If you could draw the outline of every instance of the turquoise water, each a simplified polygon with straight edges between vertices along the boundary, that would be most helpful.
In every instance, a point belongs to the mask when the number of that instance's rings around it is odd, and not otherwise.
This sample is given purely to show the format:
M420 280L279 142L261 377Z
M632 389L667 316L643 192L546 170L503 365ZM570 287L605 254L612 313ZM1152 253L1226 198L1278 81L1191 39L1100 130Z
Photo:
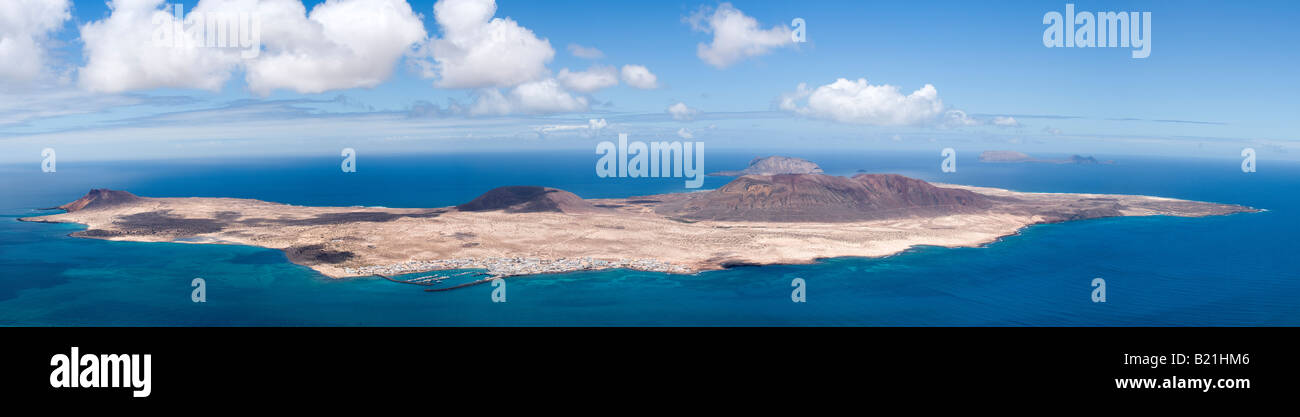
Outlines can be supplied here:
M986 165L962 158L957 174L939 174L937 155L795 154L818 162L831 174L849 175L858 170L899 173L929 180L1035 191L1144 194L1242 204L1269 209L1263 213L1192 219L1159 217L1104 219L1033 227L982 248L920 247L889 258L832 258L813 265L749 267L684 276L619 270L508 279L506 303L492 303L490 285L437 294L377 279L330 280L289 262L277 251L241 246L111 242L66 237L81 226L22 223L14 219L75 199L92 187L122 188L148 197L211 196L254 198L294 204L429 207L461 203L495 186L514 184L545 185L570 190L584 197L621 197L683 190L681 180L609 180L594 177L594 155L558 152L545 154L460 154L362 158L357 174L341 174L337 158L292 160L192 161L77 164L61 162L57 174L40 174L38 166L0 166L0 323L15 325L1300 325L1300 270L1291 241L1298 229L1300 165L1263 161L1257 174L1242 174L1236 160L1170 160L1097 155L1120 163L1112 166L1037 165ZM709 154L709 171L742 167L755 154ZM207 303L190 302L190 281L197 276L207 280ZM1090 281L1097 276L1107 280L1107 304L1092 303ZM807 304L790 302L791 279L807 281ZM708 178L706 189L724 184L727 178Z

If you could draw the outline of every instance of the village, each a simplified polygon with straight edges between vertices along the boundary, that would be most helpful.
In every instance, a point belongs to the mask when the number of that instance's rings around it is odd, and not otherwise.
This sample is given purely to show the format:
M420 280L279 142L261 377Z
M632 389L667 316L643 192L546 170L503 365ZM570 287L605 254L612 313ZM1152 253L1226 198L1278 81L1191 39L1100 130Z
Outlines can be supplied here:
M441 260L411 261L387 265L368 266L357 268L343 268L346 273L353 276L369 276L373 275L390 276L423 272L464 269L485 269L488 276L499 277L559 273L588 270L620 269L681 274L694 274L696 270L683 266L651 259L630 259L602 260L589 257L573 258L543 259L535 257L494 257L490 258L461 258Z

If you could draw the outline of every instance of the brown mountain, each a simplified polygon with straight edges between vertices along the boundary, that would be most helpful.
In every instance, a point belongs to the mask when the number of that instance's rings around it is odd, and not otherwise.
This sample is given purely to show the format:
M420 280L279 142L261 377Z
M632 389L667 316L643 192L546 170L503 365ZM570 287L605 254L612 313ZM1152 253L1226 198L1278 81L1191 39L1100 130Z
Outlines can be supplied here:
M824 172L816 163L798 158L780 156L759 157L751 161L748 167L741 171L725 171L710 173L709 176L732 176L755 175L798 174L816 174Z
M85 210L112 207L120 205L138 202L143 199L129 192L105 189L92 189L84 196L72 202L54 208L64 210L70 213Z
M604 211L570 192L552 188L536 186L506 186L493 189L483 194L469 202L455 207L461 211L474 212L499 210L512 213L549 212L576 213L583 213Z
M850 178L817 174L784 174L780 175L745 175L718 189L706 192L683 194L678 198L668 199L654 209L661 215L696 220L760 221L813 221L820 222L859 221L922 215L939 215L982 210L993 206L988 197L966 190L937 187L921 180L890 174L860 174Z

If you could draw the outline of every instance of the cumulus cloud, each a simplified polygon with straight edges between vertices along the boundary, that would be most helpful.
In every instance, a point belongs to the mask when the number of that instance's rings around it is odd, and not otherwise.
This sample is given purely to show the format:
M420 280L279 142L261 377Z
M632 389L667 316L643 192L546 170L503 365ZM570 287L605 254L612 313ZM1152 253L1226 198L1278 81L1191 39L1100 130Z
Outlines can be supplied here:
M422 51L433 59L433 63L424 66L424 76L439 78L435 85L446 88L474 88L514 86L543 79L548 73L546 66L553 58L555 53L548 40L539 38L531 31L509 18L493 18L497 8L494 0L439 0L434 6L434 17L442 31L443 38L431 40Z
M435 87L476 89L474 103L467 107L470 115L544 114L589 110L589 98L574 94L586 94L617 85L620 81L635 88L648 89L658 88L657 77L644 66L628 65L621 67L595 65L582 72L565 68L553 77L547 67L555 53L549 42L509 18L494 18L498 8L494 0L439 0L434 6L434 16L443 38L430 40L415 53L415 63L425 77L436 78ZM600 50L570 43L568 50L577 57L595 59L604 57Z
M683 121L689 121L694 119L700 112L698 109L689 108L684 102L678 102L668 107L666 111L671 115L674 120Z
M586 59L600 59L604 57L604 53L600 50L593 47L586 47L576 44L571 43L567 47L571 54L576 57Z
M83 88L98 92L116 92L167 87L200 89L216 91L227 81L240 60L238 52L229 49L209 48L179 48L159 47L154 42L154 30L161 25L176 25L173 15L161 8L165 0L114 0L109 3L111 12L107 18L87 23L80 28L80 35L84 43L83 54L86 64L78 70L78 81Z
M713 34L713 38L710 44L701 43L697 45L697 54L700 59L712 66L723 69L741 60L766 54L773 49L794 44L791 27L780 25L776 25L768 29L761 29L757 20L744 14L729 3L722 3L715 9L702 7L685 19L696 31Z
M624 83L637 89L658 88L657 76L644 66L628 65L621 67L596 65L582 71L564 69L554 76L547 66L555 54L549 42L508 17L498 17L495 0L438 0L432 7L440 38L425 33L421 15L413 11L406 0L327 0L308 10L300 0L200 0L190 14L248 14L260 19L259 46L250 57L246 48L185 48L159 47L155 40L158 28L178 25L163 0L109 0L110 12L105 18L89 22L80 28L84 44L85 65L78 70L78 81L87 91L114 92L160 88L190 88L218 91L234 76L242 71L249 89L263 96L281 88L307 94L339 89L374 87L387 80L403 57L439 88L472 89L473 101L467 106L454 103L446 109L422 105L411 111L421 114L461 114L478 115L543 114L589 110L591 99L582 95ZM600 50L571 44L570 50L577 56L599 58ZM0 32L9 33L7 23Z
M568 90L583 93L590 93L605 88L617 85L619 81L619 70L612 66L601 66L597 65L592 67L585 71L572 71L563 68L557 76L557 80Z
M624 83L635 88L642 89L653 89L658 87L657 76L644 66L638 65L623 65L621 72L621 76Z
M86 65L79 70L79 83L91 91L112 92L168 87L219 90L237 68L244 68L249 88L260 95L279 89L287 89L303 93L317 93L330 90L375 86L387 79L398 61L412 45L427 37L421 21L404 0L335 0L319 4L308 13L300 0L200 0L190 15L236 15L246 13L260 21L260 36L256 37L265 49L244 57L240 48L186 48L162 47L155 43L158 27L177 24L173 15L163 8L164 0L114 0L110 3L111 13L107 18L91 22L81 27Z
M623 83L635 88L648 89L658 88L657 77L644 66L628 65L621 67L595 65L583 71L564 68L553 76L547 67L555 53L549 41L509 18L495 18L497 6L494 0L439 0L434 6L434 17L443 36L424 43L412 56L411 61L424 77L437 79L434 84L441 88L475 89L473 102L463 110L470 115L546 114L590 110L590 99L579 94L587 94ZM600 50L570 43L568 50L580 58L597 59L604 56Z
M33 81L45 74L48 65L46 48L51 40L51 34L59 29L70 17L70 4L68 0L5 0L0 6L0 63L0 83Z
M902 94L897 87L890 85L871 85L864 77L854 81L842 78L834 82L810 90L806 84L800 84L795 92L782 95L779 104L781 109L805 116L831 120L844 123L886 126L923 125L934 123L936 119L945 114L945 108L934 87L930 83L907 95Z
M390 77L397 63L411 46L427 37L420 18L404 0L341 0L322 3L307 14L298 0L261 0L256 8L263 22L262 39L266 49L260 57L247 62L247 79L250 90L264 95L275 89L288 89L301 93L318 93L331 90L376 86ZM195 11L207 6L220 11L218 3L225 3L233 11L242 0L203 0Z
M525 83L513 88L507 93L503 94L497 89L484 89L479 92L474 102L469 108L469 114L474 116L493 115L506 115L519 113L528 114L542 114L585 111L589 109L589 103L587 97L576 97L561 88L558 81L554 79L546 79L540 81Z
M678 130L677 134L680 138L685 139L693 139L694 137L693 133L689 130L685 128L682 128Z

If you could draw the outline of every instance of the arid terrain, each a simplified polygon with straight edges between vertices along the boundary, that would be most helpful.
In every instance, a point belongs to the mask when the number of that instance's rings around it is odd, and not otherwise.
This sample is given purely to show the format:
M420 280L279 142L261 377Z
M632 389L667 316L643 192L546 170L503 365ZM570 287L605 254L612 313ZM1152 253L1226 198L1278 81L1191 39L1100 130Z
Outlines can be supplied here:
M146 198L122 191L94 190L79 200L60 207L65 213L21 219L36 222L80 223L89 227L74 236L129 241L240 244L283 250L292 262L305 265L329 277L384 275L447 269L484 268L494 277L593 269L626 268L686 274L737 265L800 264L831 257L892 255L917 245L960 247L983 245L1034 224L1120 216L1206 216L1255 211L1243 206L1128 195L1025 193L989 188L935 184L896 175L862 174L850 178L813 174L744 175L717 190L616 199L586 200L562 190L531 186L500 187L460 206L425 209L354 207L307 207L231 198Z

